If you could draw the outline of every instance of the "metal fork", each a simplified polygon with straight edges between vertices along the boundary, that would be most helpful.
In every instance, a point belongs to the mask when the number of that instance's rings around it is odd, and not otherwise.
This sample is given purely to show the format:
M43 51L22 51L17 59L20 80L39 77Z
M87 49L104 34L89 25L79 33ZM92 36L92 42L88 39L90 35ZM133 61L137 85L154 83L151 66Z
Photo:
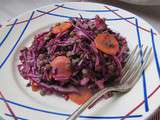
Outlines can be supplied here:
M121 93L125 93L131 90L140 78L143 72L148 66L151 60L151 56L152 48L149 49L148 46L144 48L144 52L143 52L139 49L138 48L138 44L131 53L127 59L126 65L125 66L122 71L122 76L120 82L117 84L113 84L112 86L108 87L105 88L101 90L94 95L88 100L83 104L66 119L67 120L74 120L87 108L93 104L98 100L104 96L106 94L112 92L110 93L116 92Z

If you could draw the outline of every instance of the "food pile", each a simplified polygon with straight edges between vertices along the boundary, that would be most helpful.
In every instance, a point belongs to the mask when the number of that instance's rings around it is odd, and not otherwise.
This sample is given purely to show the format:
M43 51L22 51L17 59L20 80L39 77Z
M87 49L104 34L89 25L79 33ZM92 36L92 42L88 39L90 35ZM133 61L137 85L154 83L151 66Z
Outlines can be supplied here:
M75 18L71 19L62 23L59 23L51 27L50 30L39 34L34 37L34 40L30 47L26 47L21 50L19 58L20 62L18 66L18 70L23 78L29 81L27 86L32 87L32 91L40 91L40 95L54 94L62 96L66 99L70 99L78 104L82 104L95 93L100 90L112 83L118 82L121 75L122 68L124 67L128 53L128 49L126 39L122 37L117 33L114 32L106 25L105 20L97 16L93 19Z

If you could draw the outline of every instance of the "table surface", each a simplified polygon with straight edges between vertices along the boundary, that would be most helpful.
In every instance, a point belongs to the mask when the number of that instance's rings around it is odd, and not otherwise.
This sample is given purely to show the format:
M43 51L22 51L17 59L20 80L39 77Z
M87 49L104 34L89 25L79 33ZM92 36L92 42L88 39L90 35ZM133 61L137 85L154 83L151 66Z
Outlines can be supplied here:
M46 5L51 4L57 2L65 2L69 1L72 2L73 0L4 0L0 0L0 23L4 21L12 18L20 14L29 10L30 10ZM122 8L131 12L145 19L149 23L160 33L160 16L159 12L160 10L160 6L143 6L130 4L118 1L119 0L75 0L73 1L86 1L95 2L104 3L115 6ZM160 111L154 115L154 116L152 120L159 120L160 118ZM150 117L149 120L151 120Z

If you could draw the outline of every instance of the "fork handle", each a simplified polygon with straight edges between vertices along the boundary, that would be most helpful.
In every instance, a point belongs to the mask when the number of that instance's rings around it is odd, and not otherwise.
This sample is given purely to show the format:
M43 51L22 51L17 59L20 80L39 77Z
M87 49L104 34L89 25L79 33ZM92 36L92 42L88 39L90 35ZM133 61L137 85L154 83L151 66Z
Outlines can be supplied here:
M78 118L80 114L93 103L94 103L105 94L112 91L116 90L116 88L114 87L108 87L110 88L105 88L101 90L94 95L83 104L77 109L75 109L77 110L73 112L66 120L76 120L77 116Z

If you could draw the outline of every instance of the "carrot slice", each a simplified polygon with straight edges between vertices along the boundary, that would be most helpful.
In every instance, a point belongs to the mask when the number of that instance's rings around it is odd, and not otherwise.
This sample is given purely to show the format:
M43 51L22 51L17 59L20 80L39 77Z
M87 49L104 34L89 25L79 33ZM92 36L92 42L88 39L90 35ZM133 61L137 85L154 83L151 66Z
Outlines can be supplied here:
M58 69L55 71L57 72L53 74L52 77L57 78L69 78L70 77L72 73L71 69L70 65L71 67L71 62L69 58L65 56L60 56L56 57L51 63L51 66L56 69Z
M110 55L116 55L116 54L119 50L119 44L116 38L114 38L116 37L110 34L104 33L100 33L102 34L98 34L95 39L95 41L94 39L97 48L103 52Z
M91 97L92 97L92 93L91 90L87 89L82 89L80 92L80 94L72 93L69 94L69 99L79 105L83 104L84 103Z
M33 91L35 92L39 90L39 87L37 83L36 82L32 82L31 84L32 90Z
M72 27L72 23L69 21L67 21L62 23L58 25L57 25L52 28L52 33L57 34L65 31L71 28Z

